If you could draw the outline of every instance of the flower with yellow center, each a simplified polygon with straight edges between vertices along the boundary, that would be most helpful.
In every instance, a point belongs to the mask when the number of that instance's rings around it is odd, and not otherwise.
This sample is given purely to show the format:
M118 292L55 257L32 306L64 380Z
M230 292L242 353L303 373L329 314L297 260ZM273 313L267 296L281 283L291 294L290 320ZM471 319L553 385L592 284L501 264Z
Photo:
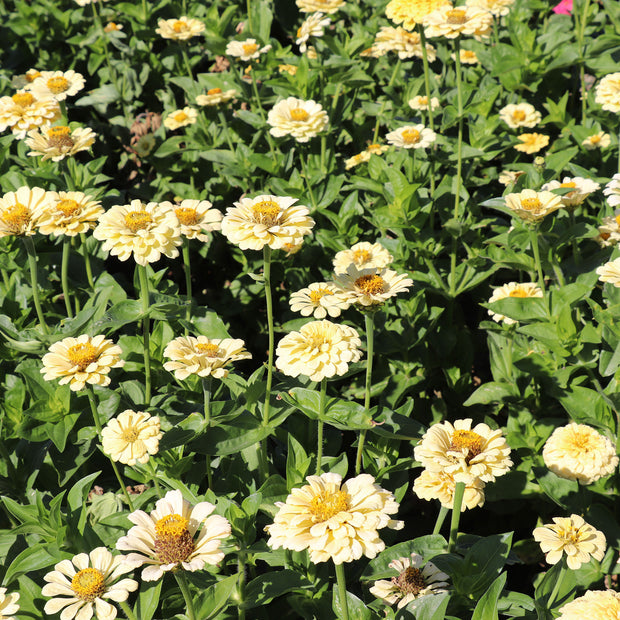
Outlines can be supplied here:
M276 350L276 368L288 376L296 377L301 374L307 376L313 381L320 381L324 378L343 375L348 371L349 365L361 359L362 353L359 348L361 344L358 332L354 329L346 325L333 323L327 320L309 322L302 326L299 331L294 331L288 334L280 341Z
M251 38L243 41L238 41L234 40L229 42L226 47L225 53L229 56L234 57L246 62L259 58L259 56L271 50L272 46L269 44L262 47L257 43L256 39Z
M50 125L61 117L60 105L56 100L50 97L38 99L29 91L23 90L13 95L0 98L0 133L9 127L17 139L23 139L27 133L40 127L46 127Z
M350 265L354 265L358 270L365 269L382 269L393 263L393 257L380 243L360 242L355 244L349 249L338 252L333 259L333 269L336 274L345 274Z
M376 306L383 303L388 299L402 292L408 291L408 287L414 282L404 274L398 274L394 271L386 268L369 268L359 269L353 262L347 269L346 273L335 274L334 281L349 303L358 305L363 308L371 306Z
M461 49L459 55L461 63L462 64L476 65L480 63L479 59L475 51ZM453 52L451 55L451 59L454 60L457 58Z
M422 124L404 126L387 134L386 139L390 145L402 148L411 149L422 149L431 145L436 139L436 135L434 131L429 128L425 128Z
M36 78L41 76L41 72L36 69L30 69L24 74L17 75L12 77L11 82L12 86L17 89L21 89L30 90L31 86L33 82Z
M581 144L587 150L593 150L599 148L606 148L610 145L611 141L610 135L606 133L601 131L601 132L596 133L589 136L582 141Z
M87 384L106 386L110 384L109 372L113 368L122 367L125 362L119 358L122 353L121 348L101 335L93 337L84 334L76 338L68 337L51 345L48 353L42 357L43 367L40 372L44 375L45 380L59 379L61 385L69 383L71 390L76 391L82 390Z
M498 182L506 186L513 185L517 182L518 178L526 173L523 171L519 171L503 170L498 177Z
M297 6L302 13L307 13L322 12L328 14L332 14L345 5L345 0L296 0Z
M226 377L229 372L227 366L232 362L252 358L251 354L244 349L245 343L240 339L210 339L204 336L193 337L189 336L177 338L168 343L163 352L164 357L170 360L164 363L164 369L174 373L177 380L183 380L192 375L203 377L211 376L220 379Z
M27 156L38 156L42 155L42 161L49 159L53 161L59 161L68 156L73 156L77 153L89 149L95 141L96 134L89 128L77 128L72 130L67 126L55 126L51 127L44 127L37 130L29 131L25 140L26 145L32 149Z
M164 126L169 130L173 130L190 125L195 124L197 120L197 111L193 108L187 106L182 109L175 110L166 116L163 122Z
M401 24L406 30L413 31L418 23L422 24L424 20L429 14L438 9L445 6L451 6L450 0L391 0L386 7L386 16L392 21L397 24Z
M509 104L503 107L499 112L500 117L510 128L515 129L522 127L532 128L539 124L542 118L541 114L531 104L523 102L518 104Z
M181 235L189 239L197 239L203 242L209 242L209 236L204 233L215 231L221 229L221 222L223 215L219 210L213 208L212 203L206 200L186 199L175 205L169 202L160 203L160 207L169 209L173 211L179 223L180 231Z
M24 186L19 188L14 192L9 192L0 198L0 237L11 236L31 236L35 234L41 217L48 207L50 202L50 193L38 187L31 188Z
M379 598L389 605L397 604L397 608L401 609L413 601L430 595L442 593L447 591L449 576L441 571L431 562L424 562L423 557L415 553L411 553L410 557L401 557L389 563L389 567L398 573L389 580L377 580L370 589L370 593ZM409 609L416 607L412 605Z
M500 17L508 15L509 11L515 0L466 0L466 6L478 7L488 11L496 17Z
M125 27L121 24L118 24L114 22L108 22L104 28L104 32L108 33L113 32L120 31Z
M152 455L157 454L159 447L159 441L163 435L160 429L160 419L156 416L152 416L147 412L128 410L122 412L110 420L102 430L101 435L103 452L114 461L133 466L136 462L146 463Z
M560 615L557 620L583 620L587 618L594 620L618 620L620 617L620 593L613 590L595 591L588 590L583 596L577 598L563 606L559 609Z
M583 203L590 194L600 189L600 184L588 179L581 177L566 177L561 181L551 181L543 185L541 189L544 191L551 191L555 189L569 189L574 190L560 196L562 204L565 208L573 209Z
M276 137L291 136L301 143L307 142L325 130L329 123L328 117L321 105L313 100L303 100L294 97L290 97L277 103L268 113L267 122L271 126L270 133Z
M472 429L472 419L468 418L451 423L447 421L435 424L430 427L414 450L415 459L431 472L443 472L451 474L457 482L462 481L467 484L472 476L478 478L483 482L492 482L497 477L505 474L513 464L509 457L510 449L500 429L494 430L484 423L479 423Z
M165 39L181 41L186 41L203 33L205 29L205 24L199 20L183 16L177 19L158 19L158 28L154 31Z
M303 205L295 205L297 199L289 197L281 197L270 195L260 195L254 198L243 198L238 202L234 203L234 207L228 208L221 224L222 233L233 243L244 249L262 250L265 245L273 249L282 249L288 244L295 246L299 245L305 236L309 235L315 223L309 215L309 209Z
M306 44L310 37L322 37L324 33L324 28L330 25L331 22L329 17L325 17L324 13L318 12L312 14L306 18L296 33L296 45L298 45L301 53L306 52L307 48Z
M513 147L519 151L529 154L533 154L538 152L544 148L549 144L549 136L538 133L526 133L516 137L521 143Z
M372 155L381 155L390 149L387 145L374 144L370 144L365 150L345 160L345 169L348 170L362 163L370 161Z
M505 196L506 206L512 210L515 215L528 222L540 222L544 217L560 208L562 204L560 196L548 191L537 192L531 189L526 189L519 193L511 193Z
M454 506L454 496L456 485L454 474L445 471L431 471L425 468L413 483L413 491L419 498L428 501L439 500L443 507L452 510ZM459 480L465 483L465 490L461 505L461 512L477 507L481 507L485 500L484 488L486 483L474 476L465 477L461 475Z
M428 97L424 95L417 95L408 101L408 105L414 110L421 111L427 111L429 108ZM438 98L432 96L431 101L431 110L437 109L440 105Z
M601 105L602 109L616 113L620 113L620 72L616 72L605 76L600 80L596 87L596 91L595 102Z
M127 601L129 593L138 590L138 584L135 580L126 578L118 580L120 576L131 571L132 567L123 563L123 556L114 556L104 547L99 547L88 553L80 553L70 560L66 559L55 565L55 570L46 574L43 579L48 583L42 588L43 596L54 597L47 602L44 608L44 614L53 615L61 611L61 620L86 620L94 616L99 620L114 620L117 616L117 609L107 599L117 602Z
M620 244L620 211L617 211L613 217L604 217L601 226L598 227L599 235L597 240L601 245L603 247L608 247L613 245Z
M536 283L530 282L521 283L515 282L510 282L494 289L491 297L487 303L492 303L502 299L514 297L519 298L543 298L543 292ZM488 309L488 313L494 321L499 322L503 321L506 325L516 324L517 321Z
M610 206L614 207L620 205L620 174L615 174L610 182L607 183L603 192L606 197L607 202Z
M203 106L214 106L228 101L236 97L238 93L236 89L231 89L224 91L220 88L213 88L208 90L206 94L201 94L196 97L196 104Z
M465 35L472 36L478 40L490 36L493 23L493 15L485 9L477 6L464 6L454 7L449 3L425 16L423 23L427 36L432 37L442 36L450 39Z
M596 269L596 272L599 276L599 281L610 283L616 287L620 287L620 257L614 260L606 263Z
M68 96L73 96L83 89L85 84L84 77L80 73L70 70L65 72L59 71L42 71L38 77L33 81L30 90L36 98L41 99L51 97L59 101L64 101Z
M590 484L603 477L610 475L616 470L619 461L614 444L606 437L602 435L593 428L583 424L571 423L565 426L557 428L545 443L542 455L546 466L558 476L571 480L576 480L581 484Z
M289 300L289 304L293 312L300 312L302 316L308 316L312 315L317 319L323 319L328 315L333 318L339 316L341 312L349 307L349 303L339 294L336 286L330 282L316 282L292 294Z
M132 255L137 264L144 266L149 263L158 261L163 254L169 258L176 258L179 254L178 246L182 245L183 241L181 236L179 220L171 208L171 203L160 204L153 202L145 204L138 200L133 200L130 205L114 206L100 216L98 225L93 232L93 236L100 241L104 241L103 250L108 251L122 261L128 260Z
M573 514L569 517L556 517L552 519L554 523L535 528L533 532L534 540L540 543L542 551L546 554L546 561L550 564L557 564L565 553L568 567L574 570L579 569L582 564L589 562L591 558L602 561L606 548L606 539L604 534L585 522L581 516Z
M11 614L16 614L19 610L20 606L17 602L20 597L20 593L13 593L7 594L7 588L0 588L0 620L18 620Z
M90 196L81 192L66 192L49 192L49 203L42 213L38 223L39 233L57 236L65 235L71 237L87 232L96 226L100 216L104 211L99 202Z
M373 558L386 547L377 531L384 528L401 529L404 525L402 521L396 521L389 517L397 512L399 506L392 494L375 483L375 479L367 474L362 474L343 483L340 475L333 473L325 473L319 476L306 477L308 484L300 488L293 488L285 503L277 502L278 511L272 524L264 528L270 537L266 544L275 549L282 548L298 551L308 550L313 564L332 559L336 565L356 560L363 556Z
M216 509L212 503L201 502L193 506L185 500L178 489L167 493L164 498L158 500L154 511L148 514L141 510L132 513L127 517L134 525L127 534L119 539L116 546L120 550L133 552L124 557L124 561L131 569L146 565L141 575L143 581L155 581L161 578L165 572L181 569L189 571L203 570L205 564L216 565L224 558L224 553L218 549L222 540L231 534L231 525L224 517L210 514Z
M372 53L368 54L374 57L380 57L390 52L398 53L399 59L407 59L415 57L422 58L423 53L420 36L417 32L410 32L401 27L382 27L376 36L372 48ZM436 58L436 49L431 45L427 43L426 48L428 61L433 62Z
M286 73L291 76L295 76L297 72L297 68L298 69L296 65L288 64L280 64L279 66L278 64L278 69L279 73Z

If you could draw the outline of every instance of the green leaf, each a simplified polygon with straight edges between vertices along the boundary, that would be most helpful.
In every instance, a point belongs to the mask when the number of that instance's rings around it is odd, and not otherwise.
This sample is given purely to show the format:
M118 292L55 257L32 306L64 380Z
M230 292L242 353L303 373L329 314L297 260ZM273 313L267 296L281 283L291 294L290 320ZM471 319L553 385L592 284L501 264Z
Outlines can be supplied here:
M238 581L238 575L236 574L225 578L207 589L196 605L197 613L197 617L205 620L209 620L216 617L230 603L234 604L234 600L231 600Z
M467 406L478 404L500 403L509 398L519 397L519 392L517 388L514 384L495 382L489 382L478 387L463 404Z
M247 586L245 594L246 600L244 607L250 609L268 604L275 598L290 592L304 590L314 590L314 584L297 571L285 569L271 572L264 573L250 582Z
M534 468L534 472L538 483L545 494L557 504L563 508L567 508L568 502L564 499L573 494L577 494L578 490L578 482L574 480L569 480L558 476L554 473L545 468Z
M364 602L354 595L347 591L346 594L346 598L349 618L357 620L372 620L372 614L370 609L366 606ZM332 608L336 618L344 618L344 612L342 608L342 603L338 586L333 588Z
M91 484L98 476L102 472L98 471L79 480L70 490L67 496L68 503L73 513L80 511L79 519L77 525L77 529L81 535L84 533L84 529L86 522L87 512L86 499L91 488Z
M158 607L162 585L163 585L163 578L155 582L142 582L139 590L139 594L134 607L134 612L137 618L141 620L152 620Z
M229 424L224 424L212 427L207 435L202 439L195 449L201 453L222 456L236 453L260 441L271 434L272 430L271 426L263 426L261 422L247 412L244 412Z
M498 609L498 600L506 582L508 573L504 572L496 579L480 599L473 612L472 620L499 620Z
M6 571L3 582L4 586L10 586L11 583L22 575L31 572L40 570L51 566L58 561L45 550L46 543L40 543L28 547L15 558Z
M446 611L450 597L450 593L446 592L428 596L424 596L417 600L410 602L401 612L396 615L397 620L404 620L412 617L412 611L416 620L444 620Z

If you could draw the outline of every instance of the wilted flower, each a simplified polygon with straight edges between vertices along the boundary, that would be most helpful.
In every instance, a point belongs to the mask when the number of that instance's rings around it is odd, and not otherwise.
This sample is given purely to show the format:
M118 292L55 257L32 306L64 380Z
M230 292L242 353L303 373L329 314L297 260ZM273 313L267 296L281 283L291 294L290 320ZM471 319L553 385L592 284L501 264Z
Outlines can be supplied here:
M356 304L364 308L381 304L401 292L408 291L408 287L414 282L404 274L398 274L392 270L384 268L380 269L372 268L358 269L355 264L351 264L343 274L335 274L334 281L347 300L352 304Z
M158 28L154 31L163 38L181 41L185 41L191 38L199 35L203 33L205 29L205 24L199 20L183 16L178 19L158 19Z
M491 297L487 303L492 303L505 298L543 298L543 292L536 283L530 282L520 283L514 282L510 282L494 289ZM498 322L502 321L508 325L517 323L517 321L503 315L496 313L489 309L488 313L494 321Z
M301 143L307 142L327 128L329 122L327 114L319 103L312 100L304 100L293 97L289 97L277 103L268 113L267 122L271 127L270 132L275 137L291 136Z
M196 97L196 104L203 106L214 106L232 99L238 94L234 88L223 92L221 88L214 88L208 90L206 94L201 94Z
M599 620L617 620L620 616L620 593L613 590L595 591L588 590L583 596L577 598L563 606L559 609L560 615L557 620L583 620L587 618Z
M616 72L605 76L600 80L596 87L596 91L595 102L602 105L602 109L616 113L620 112L620 72Z
M39 127L46 127L50 125L61 117L60 105L55 99L50 97L39 99L28 91L22 91L10 96L0 97L0 133L9 127L16 138L23 139L28 132Z
M474 6L464 6L454 7L449 3L427 15L423 20L425 31L428 37L443 36L447 38L455 38L461 35L469 35L479 40L484 37L490 36L493 22L493 15L488 11L482 8Z
M550 191L556 189L564 188L568 189L570 188L574 190L560 196L562 205L567 208L574 208L583 203L586 198L592 193L596 191L600 188L600 184L588 179L580 177L565 177L562 182L558 181L551 181L543 185L541 190L546 191Z
M408 101L408 105L414 110L424 111L429 110L428 97L424 95L417 95ZM440 105L438 98L432 96L431 101L431 110L437 109Z
M596 133L589 136L582 141L582 146L588 150L593 150L599 148L606 148L610 145L611 141L610 135L602 131Z
M295 0L300 12L306 13L321 12L328 14L334 13L340 8L345 5L345 0Z
M16 614L19 610L19 605L17 602L20 597L20 593L13 593L7 594L7 588L0 588L0 620L18 620L11 614Z
M413 483L413 492L420 498L428 501L439 500L442 506L448 509L454 509L454 495L456 486L455 475L446 471L431 471L425 468ZM461 475L458 480L465 483L465 489L461 505L461 512L482 506L485 500L484 488L486 484L476 476L465 477Z
M530 154L536 153L538 152L549 144L549 137L543 134L537 133L526 133L516 137L521 143L513 147L518 151Z
M81 192L61 192L48 192L49 203L42 211L38 224L39 233L57 236L64 235L71 237L87 232L96 226L99 217L104 211L99 202L90 196Z
M379 243L360 242L355 244L349 249L338 252L333 259L333 266L335 274L345 274L350 265L354 265L359 270L372 268L379 269L383 269L393 262L393 256Z
M0 198L0 237L11 236L34 236L40 218L47 208L50 201L50 193L38 187L30 188L24 185L15 192L9 192Z
M399 147L409 149L415 149L426 148L436 140L436 135L434 131L421 124L415 125L407 125L390 132L385 136L389 144Z
M596 269L596 272L599 276L600 281L615 284L613 285L620 288L620 257L614 260L606 263Z
M226 47L225 53L229 56L236 57L243 61L249 61L257 58L271 49L272 45L266 45L262 47L256 42L256 39L251 38L243 41L238 41L234 40L229 42Z
M325 27L329 26L331 22L329 17L325 18L325 14L320 12L312 14L306 18L298 30L296 36L296 45L298 45L301 52L304 53L307 48L306 43L311 36L315 37L319 37L323 36Z
M29 89L36 98L41 99L48 97L52 97L59 101L65 100L68 96L72 96L84 88L85 82L84 77L80 73L70 70L66 72L58 71L42 71L38 77L34 79Z
M334 318L340 315L342 311L347 309L350 305L338 291L337 287L333 283L317 282L292 294L289 301L292 312L300 312L302 316L308 316L312 315L317 319L323 319L329 314L330 317Z
M77 128L72 130L67 126L55 126L51 127L44 127L29 131L25 140L26 145L32 149L27 156L37 156L42 155L42 161L49 159L53 161L59 161L68 156L72 156L81 151L89 149L94 142L96 135L90 128Z
M562 207L560 196L548 191L537 192L531 189L526 189L519 193L512 193L505 196L506 206L510 208L514 213L517 216L528 222L540 222L545 216Z
M212 203L206 200L186 199L177 204L173 205L169 202L160 203L160 206L168 208L173 211L179 222L181 235L189 239L197 239L203 242L209 241L209 236L203 233L220 230L223 216L219 210L213 208Z
M197 111L193 108L187 106L182 109L175 110L166 116L163 123L166 128L170 130L174 130L196 123L197 117Z
M423 23L425 17L435 10L445 6L451 6L450 0L417 0L414 2L410 0L391 0L386 7L386 16L392 21L397 24L401 24L406 29L412 31L418 23Z
M163 435L160 429L160 419L156 416L152 416L147 412L128 410L122 412L110 420L102 430L101 435L103 452L114 461L132 466L137 463L146 463L152 455L157 454L159 447L159 441Z
M509 104L503 107L499 112L499 116L509 127L514 129L522 127L532 128L539 124L542 118L541 114L530 104L525 102L517 104ZM524 134L527 135L540 135L538 134Z

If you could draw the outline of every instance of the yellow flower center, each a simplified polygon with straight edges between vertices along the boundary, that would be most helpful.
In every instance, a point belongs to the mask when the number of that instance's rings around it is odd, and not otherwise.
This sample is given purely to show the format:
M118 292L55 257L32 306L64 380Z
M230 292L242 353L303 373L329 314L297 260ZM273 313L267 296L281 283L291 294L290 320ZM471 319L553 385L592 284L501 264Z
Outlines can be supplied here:
M195 543L192 536L188 530L189 520L177 514L170 514L158 520L155 524L156 537L154 543L154 549L158 560L164 564L179 563L184 561L192 554L195 549Z
M71 137L71 129L66 126L56 126L50 128L47 132L48 143L49 147L57 148L64 147L71 148L74 144L74 143Z
M36 78L41 77L41 73L39 71L35 70L30 70L25 74L25 78L28 83L32 83Z
M528 297L528 295L525 290L524 290L520 288L510 291L509 296L509 297L520 298L524 298Z
M570 439L571 448L576 452L578 456L585 452L594 451L599 448L599 443L597 440L597 436L592 434L591 432L584 432L577 430L579 431L574 432L572 437Z
M255 43L246 43L242 44L242 46L243 51L244 55L249 56L255 53L258 49L258 45Z
M589 138L591 143L593 144L597 144L601 140L601 136L597 134L595 135L594 135Z
M219 348L218 345L210 343L196 343L196 350L210 358L217 357L219 352Z
M365 275L355 280L355 286L367 295L375 295L383 293L385 290L385 280L378 275Z
M213 95L220 94L222 93L222 89L218 88L212 88L214 89L210 89L207 91L207 95Z
M530 198L525 198L521 200L521 207L526 210L531 211L539 209L542 205L541 201L536 197L528 197Z
M417 595L427 586L421 570L412 567L408 567L396 577L391 578L392 583L404 594L412 594Z
M26 107L32 104L35 100L34 96L30 93L27 92L23 93L17 93L11 97L15 104L22 107Z
M128 443L133 443L138 439L140 434L138 429L134 425L123 430L121 436L124 441Z
M481 453L483 451L484 443L484 438L470 430L455 430L451 439L450 451L457 451L461 452L467 450L466 461L469 465L470 460Z
M192 226L197 224L198 220L198 214L195 208L185 207L177 207L174 211L180 223L185 226Z
M83 343L68 347L67 356L73 365L78 367L80 371L84 371L88 366L99 358L99 352L94 346L89 343Z
M304 122L309 118L309 114L304 108L299 107L290 110L290 116L293 121Z
M253 219L257 223L264 224L268 226L274 225L277 221L278 216L281 211L279 204L277 202L270 200L264 200L252 206Z
M179 111L173 115L173 118L176 122L181 123L187 120L188 119L188 115L183 111Z
M465 24L467 20L466 15L466 11L462 9L452 9L447 11L446 15L448 24L453 25L461 25Z
M323 522L328 520L337 514L348 510L349 506L349 495L344 491L338 491L324 495L318 495L313 498L310 503L310 510L316 522Z
M147 229L153 222L151 215L145 210L139 210L135 211L132 211L126 214L124 220L127 227L134 233L135 233L139 230Z
M30 209L21 203L16 202L15 204L7 208L2 214L2 219L9 230L15 234L21 234L23 231L29 223L32 215Z
M71 583L71 588L77 597L88 602L92 602L99 597L105 592L105 578L102 572L94 568L86 568L76 573L73 577Z
M48 89L55 95L65 92L69 87L69 81L62 76L59 76L48 79L47 84Z
M63 216L70 216L80 209L80 206L78 202L72 199L61 199L56 205L56 209L62 212Z
M107 32L115 31L119 30L119 29L118 25L114 22L110 22L105 26L104 31Z
M296 37L299 39L302 35L302 28L300 27L297 31Z
M571 181L572 182L568 182L560 184L560 187L563 188L576 188L576 183Z
M620 227L620 214L615 217L615 220L618 226Z
M513 120L516 122L521 122L525 120L526 116L525 112L521 110L515 110L513 113Z
M365 263L369 261L371 257L371 253L367 250L362 249L358 249L353 252L353 260L356 265L360 265Z
M420 132L413 128L403 130L402 135L403 141L407 144L414 144L420 141Z
M370 144L367 148L366 150L371 153L381 153L382 149L381 145L379 144Z
M176 20L172 25L172 29L177 33L179 33L186 29L187 25L184 21L180 20Z
M419 104L422 105L428 105L428 97L426 96L419 96L418 101Z
M333 295L334 293L328 289L324 288L320 288L316 290L309 293L309 297L312 303L317 304L322 297L329 295Z

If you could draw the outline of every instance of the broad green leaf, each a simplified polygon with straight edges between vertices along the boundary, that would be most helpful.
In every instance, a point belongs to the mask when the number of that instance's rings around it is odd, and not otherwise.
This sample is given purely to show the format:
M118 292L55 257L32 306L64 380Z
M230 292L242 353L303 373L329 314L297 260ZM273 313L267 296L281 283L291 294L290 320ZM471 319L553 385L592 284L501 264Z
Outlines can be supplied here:
M499 620L498 609L498 600L506 582L508 573L504 572L495 580L486 592L482 595L475 608L472 616L472 620Z

